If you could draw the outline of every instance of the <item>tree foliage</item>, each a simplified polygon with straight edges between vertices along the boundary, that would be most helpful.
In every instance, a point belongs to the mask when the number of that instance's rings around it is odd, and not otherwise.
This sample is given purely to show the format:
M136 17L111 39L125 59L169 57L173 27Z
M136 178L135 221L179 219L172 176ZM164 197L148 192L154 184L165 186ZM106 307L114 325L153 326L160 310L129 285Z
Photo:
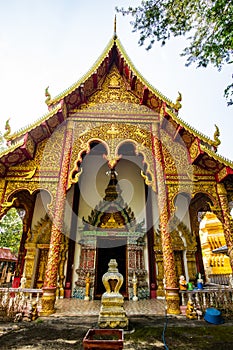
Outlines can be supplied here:
M18 253L22 231L23 227L22 220L18 214L17 210L15 208L11 208L7 213L8 214L4 215L0 222L0 247L6 247L11 248L12 252L14 253Z
M150 0L148 1L142 1L140 5L134 8L130 7L127 9L121 8L116 10L124 15L131 15L133 19L130 23L133 27L133 31L139 32L139 45L148 45L145 47L149 50L157 39L163 46L171 37L186 36L187 44L181 55L187 57L186 66L194 63L199 67L206 67L211 63L220 70L226 64L233 64L233 4L232 0ZM233 95L233 84L229 84L224 92L226 99ZM232 99L227 104L233 104Z

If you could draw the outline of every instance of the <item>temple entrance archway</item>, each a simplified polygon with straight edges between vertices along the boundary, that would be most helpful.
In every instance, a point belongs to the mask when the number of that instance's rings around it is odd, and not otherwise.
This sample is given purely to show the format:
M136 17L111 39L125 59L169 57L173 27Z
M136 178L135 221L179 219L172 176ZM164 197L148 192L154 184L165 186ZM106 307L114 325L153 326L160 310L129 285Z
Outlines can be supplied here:
M122 286L120 292L124 297L128 298L127 287L127 244L127 240L124 238L112 238L100 237L97 239L96 260L96 265L95 290L94 294L96 299L100 299L102 294L106 291L102 281L102 276L107 272L110 259L115 259L118 264L118 271L124 276L124 281Z
M104 156L105 147L97 143L90 143L90 151L84 157L80 164L81 170L78 186L79 190L74 193L73 203L77 204L75 209L76 215L76 227L72 230L77 232L74 255L73 296L83 299L85 294L85 284L87 273L90 277L90 298L99 299L105 291L102 281L103 274L107 272L110 259L116 259L119 271L124 276L124 282L120 292L127 298L132 298L132 277L135 272L138 278L138 289L144 298L148 296L150 284L155 281L155 271L150 267L156 264L151 260L154 256L153 247L153 220L147 219L153 215L147 212L151 204L151 199L146 190L145 178L141 175L147 173L146 165L141 154L136 154L134 144L129 142L122 143L118 149L119 159L114 168L109 168ZM71 266L72 262L67 265Z

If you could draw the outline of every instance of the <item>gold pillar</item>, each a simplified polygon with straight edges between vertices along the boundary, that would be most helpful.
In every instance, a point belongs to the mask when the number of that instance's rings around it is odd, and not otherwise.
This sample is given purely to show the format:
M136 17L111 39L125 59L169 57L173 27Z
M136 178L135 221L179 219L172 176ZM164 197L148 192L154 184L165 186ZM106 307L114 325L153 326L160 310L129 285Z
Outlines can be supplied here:
M57 284L57 280L59 265L60 260L59 259L60 248L62 233L64 214L66 195L67 184L69 165L71 151L72 147L73 127L73 123L68 120L66 131L64 138L63 151L63 156L61 160L59 177L56 195L56 201L54 207L53 224L52 222L51 234L50 247L49 249L47 266L44 284L43 288L42 305L42 310L40 314L42 316L46 316L51 314L55 312L54 306L55 304Z
M223 183L218 183L217 186L217 191L219 198L220 203L222 212L224 230L224 234L226 242L228 249L228 253L230 260L230 264L233 272L233 235L231 231L231 220L229 206L227 198L227 193L225 187Z
M153 145L154 155L156 162L156 172L158 191L158 206L159 210L160 226L162 246L165 280L167 311L170 314L180 314L179 301L179 290L177 286L177 279L176 275L174 253L173 253L171 236L168 230L169 216L169 206L167 193L166 186L164 178L164 173L162 147L160 139L159 134L158 124L154 123L152 127L153 139Z

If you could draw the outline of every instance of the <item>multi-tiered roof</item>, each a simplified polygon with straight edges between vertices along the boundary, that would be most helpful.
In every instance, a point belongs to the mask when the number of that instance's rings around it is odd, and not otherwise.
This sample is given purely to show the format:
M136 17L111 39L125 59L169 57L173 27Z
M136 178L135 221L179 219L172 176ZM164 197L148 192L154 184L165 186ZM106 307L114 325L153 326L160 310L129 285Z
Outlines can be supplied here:
M174 133L173 137L174 142L178 136L182 138L190 154L190 162L208 170L211 163L211 170L215 172L216 180L221 181L227 178L229 179L233 177L233 162L217 154L217 148L219 144L219 131L217 127L213 140L193 128L178 116L179 109L181 108L181 93L175 102L173 102L148 83L137 70L129 58L115 32L105 49L92 67L83 77L57 96L52 98L47 87L46 92L46 103L48 106L49 112L33 123L11 134L7 123L5 137L8 143L8 148L0 153L0 176L4 177L8 168L33 158L38 143L50 137L56 128L65 120L69 118L69 114L72 110L81 108L82 105L88 103L88 99L96 92L101 89L101 85L113 66L117 68L128 89L134 96L138 98L139 104L144 105L153 112L160 115L160 121L161 127L165 128L168 123L173 125Z

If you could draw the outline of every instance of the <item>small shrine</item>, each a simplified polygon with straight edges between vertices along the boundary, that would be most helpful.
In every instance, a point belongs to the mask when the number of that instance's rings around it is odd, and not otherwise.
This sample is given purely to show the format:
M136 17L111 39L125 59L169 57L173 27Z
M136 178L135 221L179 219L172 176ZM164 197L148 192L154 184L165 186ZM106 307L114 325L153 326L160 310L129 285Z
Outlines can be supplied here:
M117 267L117 263L115 259L111 259L108 265L109 267L107 272L103 276L102 280L106 290L103 294L101 298L101 307L98 322L99 328L108 328L106 327L115 328L123 328L123 329L128 327L128 319L125 311L123 306L124 302L124 296L120 293L120 289L122 285L124 280L123 276L119 272Z

